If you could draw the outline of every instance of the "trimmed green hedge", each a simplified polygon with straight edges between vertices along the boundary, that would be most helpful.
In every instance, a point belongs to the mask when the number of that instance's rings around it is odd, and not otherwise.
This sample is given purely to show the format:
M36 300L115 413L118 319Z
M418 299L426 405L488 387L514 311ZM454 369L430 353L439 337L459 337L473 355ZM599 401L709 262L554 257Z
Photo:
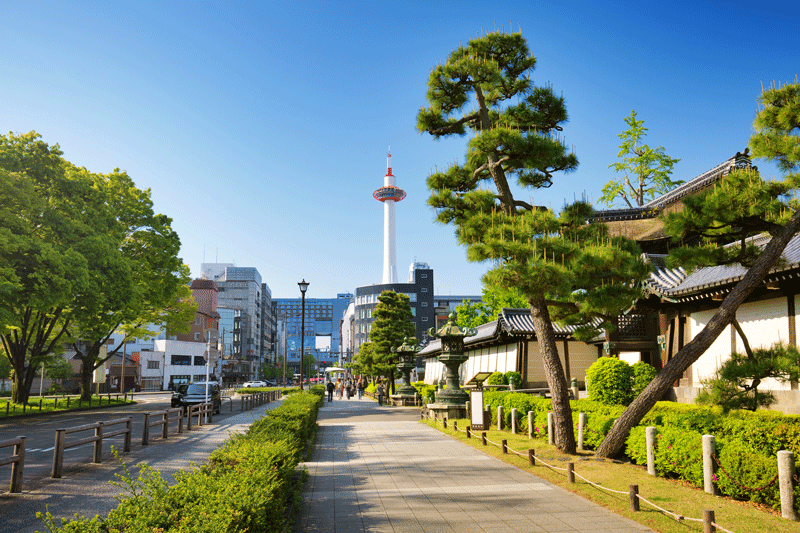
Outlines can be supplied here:
M761 488L773 479L777 471L777 451L788 450L800 458L800 415L784 415L774 411L734 411L724 414L721 409L673 402L658 402L637 427L633 428L626 442L626 453L637 464L646 465L645 427L653 426L658 429L655 459L657 473L662 476L683 479L699 487L703 487L702 458L702 434L715 435L717 446L717 455L721 468L716 475L721 493L732 498L747 499L775 507L779 506L779 491L776 483ZM513 407L518 410L517 426L520 432L527 432L527 412L534 411L534 435L544 437L547 433L547 414L552 406L551 400L522 393L494 391L484 393L484 403L490 406L493 426L497 424L497 406L502 405L504 409L504 426L510 427ZM583 399L570 401L573 414L573 423L577 430L579 412L587 413L587 425L584 435L584 448L595 450L626 407L617 405L606 405L596 401ZM800 485L795 489L796 501L800 505ZM741 486L761 489L756 491L743 490Z
M56 525L49 513L41 519L50 532L84 533L147 532L215 533L269 531L281 532L290 530L286 510L294 505L291 483L306 444L312 436L322 398L315 386L310 392L292 395L284 399L281 406L269 412L250 427L246 433L234 435L224 446L214 451L205 465L176 475L177 484L169 486L157 472L141 464L139 476L134 479L130 474L121 477L120 486L128 489L129 494L121 497L119 506L104 519L79 517Z

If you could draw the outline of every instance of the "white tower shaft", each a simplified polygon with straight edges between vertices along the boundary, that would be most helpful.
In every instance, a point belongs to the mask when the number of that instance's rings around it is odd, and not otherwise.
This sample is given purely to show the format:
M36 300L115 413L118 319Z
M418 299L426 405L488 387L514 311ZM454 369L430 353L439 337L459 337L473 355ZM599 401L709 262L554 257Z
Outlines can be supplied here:
M395 201L387 198L384 202L384 248L383 269L382 284L397 283L396 255L395 240ZM391 159L390 151L387 156L387 173L384 180L384 187L395 187L395 179L392 174Z

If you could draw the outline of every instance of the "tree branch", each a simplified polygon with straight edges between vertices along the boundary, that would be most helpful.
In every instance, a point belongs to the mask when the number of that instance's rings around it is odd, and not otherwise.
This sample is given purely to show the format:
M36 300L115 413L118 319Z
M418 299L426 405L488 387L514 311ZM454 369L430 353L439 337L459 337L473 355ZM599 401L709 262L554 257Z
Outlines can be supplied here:
M427 131L430 135L438 136L443 135L451 133L459 128L463 124L468 122L472 122L478 119L478 113L474 113L471 115L465 116L458 120L445 126Z

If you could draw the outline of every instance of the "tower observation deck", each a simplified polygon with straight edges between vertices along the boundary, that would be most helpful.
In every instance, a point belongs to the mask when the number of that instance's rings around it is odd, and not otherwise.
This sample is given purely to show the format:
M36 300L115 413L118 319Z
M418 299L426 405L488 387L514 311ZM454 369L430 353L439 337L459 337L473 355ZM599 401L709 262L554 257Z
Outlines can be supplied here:
M397 283L396 253L395 246L395 222L394 207L395 203L404 199L406 195L405 191L395 186L395 177L392 173L391 156L390 148L387 157L387 172L384 178L384 186L374 191L373 197L384 204L384 245L383 272L382 283Z

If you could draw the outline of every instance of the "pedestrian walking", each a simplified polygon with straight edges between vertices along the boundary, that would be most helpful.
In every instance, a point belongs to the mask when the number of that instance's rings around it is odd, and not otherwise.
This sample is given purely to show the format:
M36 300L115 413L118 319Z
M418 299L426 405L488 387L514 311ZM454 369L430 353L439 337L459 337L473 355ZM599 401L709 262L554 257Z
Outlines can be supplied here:
M336 389L337 397L342 398L343 390L343 384L340 378L337 378Z
M352 382L348 379L346 383L346 395L348 400L349 400L352 394Z
M379 382L376 388L376 392L378 399L379 406L382 406L383 398L385 391L383 383Z
M361 400L366 386L366 382L364 378L363 378L358 381L357 389L358 391L358 396L359 400Z
M332 402L333 394L335 387L332 381L328 380L326 387L328 398L328 403Z

